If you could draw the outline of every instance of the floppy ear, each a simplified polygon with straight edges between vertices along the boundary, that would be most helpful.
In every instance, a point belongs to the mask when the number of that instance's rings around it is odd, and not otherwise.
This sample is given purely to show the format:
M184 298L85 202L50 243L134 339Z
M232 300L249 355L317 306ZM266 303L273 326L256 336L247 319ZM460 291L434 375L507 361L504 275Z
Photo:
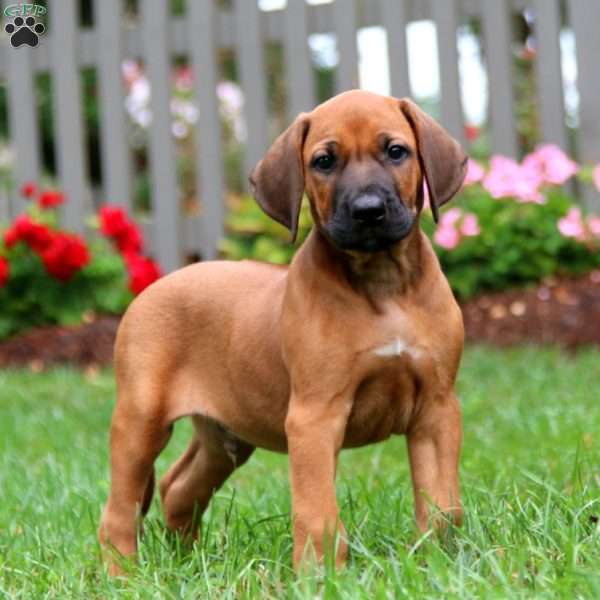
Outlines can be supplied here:
M257 165L249 177L254 197L266 214L286 227L291 231L292 243L296 240L299 216L304 190L304 170L302 158L303 145L308 131L309 123L307 116L303 113L276 139L264 157Z
M468 158L459 143L440 125L409 99L404 98L400 100L400 108L413 130L417 143L420 164L426 180L429 192L431 209L436 224L439 218L439 207L449 201L459 190L466 175Z

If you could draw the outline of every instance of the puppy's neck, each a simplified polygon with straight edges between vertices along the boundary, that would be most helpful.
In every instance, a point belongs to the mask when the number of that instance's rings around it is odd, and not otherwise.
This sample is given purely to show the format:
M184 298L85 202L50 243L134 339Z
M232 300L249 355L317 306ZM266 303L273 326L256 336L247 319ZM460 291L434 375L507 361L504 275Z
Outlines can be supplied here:
M318 255L329 262L341 278L357 292L362 294L374 305L380 300L393 296L406 294L415 286L421 275L421 263L422 243L421 232L417 223L409 235L398 243L383 251L370 253L338 250L319 231L313 231L310 241Z

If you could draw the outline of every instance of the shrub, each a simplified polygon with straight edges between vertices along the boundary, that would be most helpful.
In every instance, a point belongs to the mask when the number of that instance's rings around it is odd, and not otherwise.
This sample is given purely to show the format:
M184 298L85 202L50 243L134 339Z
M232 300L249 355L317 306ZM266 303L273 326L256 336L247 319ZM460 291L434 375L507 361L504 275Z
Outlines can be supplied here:
M57 190L38 191L34 184L26 184L20 192L31 201L27 212L17 217L4 232L0 246L0 339L30 327L51 324L74 324L95 313L122 313L132 298L160 276L160 271L156 263L143 255L143 240L138 228L119 207L104 206L93 222L102 235L95 236L89 243L78 235L59 229L56 209L65 201L63 195Z
M493 156L488 169L471 160L462 192L442 214L439 225L435 226L428 210L424 210L421 220L423 228L430 237L454 292L462 300L487 291L496 291L537 282L551 275L582 274L600 266L600 218L593 215L585 216L565 189L565 184L577 174L579 186L592 182L600 189L600 164L593 170L580 168L555 146L544 145L537 148L520 163L504 157ZM229 233L220 248L226 256L233 259L250 258L279 263L289 262L295 250L305 237L312 224L306 201L302 209L298 242L294 247L289 244L289 232L266 216L251 198L243 198L234 203L227 222Z

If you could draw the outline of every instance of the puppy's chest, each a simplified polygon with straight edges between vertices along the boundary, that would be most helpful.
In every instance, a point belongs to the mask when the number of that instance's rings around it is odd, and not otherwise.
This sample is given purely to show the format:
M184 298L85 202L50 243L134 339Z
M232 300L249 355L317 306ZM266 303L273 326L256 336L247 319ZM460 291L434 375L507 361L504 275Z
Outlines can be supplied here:
M355 447L377 442L388 438L393 434L400 434L405 432L411 419L417 399L419 385L410 369L404 367L399 363L393 360L388 366L365 378L358 387L353 400L352 409L347 423L344 447Z
M420 388L420 382L427 368L427 345L419 337L417 329L403 316L399 319L387 319L381 325L381 329L375 327L371 337L358 360L357 369L364 373L358 386L353 401L353 406L347 426L345 446L358 446L383 440L395 433L404 433L409 425L417 401Z

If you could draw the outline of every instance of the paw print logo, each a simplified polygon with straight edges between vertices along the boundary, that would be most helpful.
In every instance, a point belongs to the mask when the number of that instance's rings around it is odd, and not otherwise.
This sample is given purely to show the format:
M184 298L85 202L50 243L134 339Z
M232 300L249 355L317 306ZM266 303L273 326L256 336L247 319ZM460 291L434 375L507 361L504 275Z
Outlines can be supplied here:
M25 20L20 15L14 18L13 23L6 24L4 29L10 36L10 42L12 46L16 48L24 44L35 47L39 44L39 36L45 32L45 26L41 23L36 23L36 19L32 16L28 16Z

